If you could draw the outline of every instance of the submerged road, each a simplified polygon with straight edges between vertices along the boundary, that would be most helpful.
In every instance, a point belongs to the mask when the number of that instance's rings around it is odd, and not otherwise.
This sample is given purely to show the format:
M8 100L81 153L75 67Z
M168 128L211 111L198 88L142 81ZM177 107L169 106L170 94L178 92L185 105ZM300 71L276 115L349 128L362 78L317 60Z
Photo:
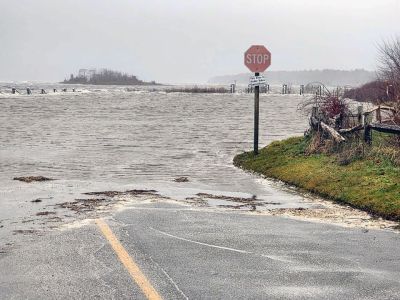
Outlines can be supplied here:
M7 299L400 299L400 237L398 233L380 230L365 230L297 220L275 216L267 216L231 211L218 211L210 209L198 209L169 202L137 204L108 218L96 220L83 226L32 237L24 243L0 254L0 299Z
M396 232L361 228L347 228L280 217L262 215L267 209L314 208L320 212L325 205L235 168L231 163L234 156L252 147L253 111L252 94L193 94L150 91L145 87L138 91L116 86L86 86L82 93L66 93L29 96L30 101L24 96L2 95L0 107L0 149L0 299L298 299L400 299L400 235ZM307 97L298 95L281 95L273 92L260 96L260 145L302 134L308 127L308 119L297 111ZM131 197L130 193L93 194L92 191L124 191L135 190L156 190L150 197L161 197L165 201L152 202L116 203L119 197ZM347 211L342 216L335 207L324 212L330 220L367 224L369 217ZM42 175L55 181L29 183L14 181L13 177ZM94 219L84 225L58 229L60 225L89 217ZM182 175L190 180L184 183L174 181ZM125 210L117 212L113 209L125 205ZM48 85L45 89L62 88L56 85ZM165 196L182 202L166 201Z

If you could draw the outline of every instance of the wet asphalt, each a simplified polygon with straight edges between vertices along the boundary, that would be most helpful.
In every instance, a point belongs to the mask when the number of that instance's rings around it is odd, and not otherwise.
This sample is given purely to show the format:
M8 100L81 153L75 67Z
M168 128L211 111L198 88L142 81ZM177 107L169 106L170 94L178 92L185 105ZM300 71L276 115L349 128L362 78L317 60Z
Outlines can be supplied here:
M105 219L115 235L163 299L400 299L400 235L394 232L379 230L365 230L297 220L287 218L236 212L194 208L177 204L160 202L135 205ZM0 254L0 299L146 299L141 290L132 279L95 223L91 223L80 227L55 231L41 235L27 235L17 244Z

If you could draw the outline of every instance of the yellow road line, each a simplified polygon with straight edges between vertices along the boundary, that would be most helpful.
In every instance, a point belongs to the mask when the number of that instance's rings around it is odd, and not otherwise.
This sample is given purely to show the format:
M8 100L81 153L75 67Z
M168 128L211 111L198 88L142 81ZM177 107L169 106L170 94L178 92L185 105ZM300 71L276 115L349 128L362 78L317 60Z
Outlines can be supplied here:
M130 256L119 241L105 221L97 218L96 223L99 228L104 236L108 241L114 250L122 264L123 264L130 274L132 278L137 284L141 289L145 296L150 300L161 300L161 297L154 288L146 277L141 271L139 267Z

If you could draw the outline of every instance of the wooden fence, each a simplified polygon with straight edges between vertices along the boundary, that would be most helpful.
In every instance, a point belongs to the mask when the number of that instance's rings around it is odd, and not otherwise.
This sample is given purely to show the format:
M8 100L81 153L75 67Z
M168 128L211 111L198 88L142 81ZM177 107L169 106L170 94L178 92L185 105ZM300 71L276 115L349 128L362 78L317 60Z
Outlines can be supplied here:
M395 108L386 106L377 106L369 110L364 112L362 106L359 106L356 114L337 115L332 119L325 123L322 119L323 119L318 107L313 107L310 122L311 127L317 130L322 130L331 136L336 142L340 143L346 141L345 136L352 133L363 130L364 132L364 139L366 143L371 144L372 142L372 131L382 132L391 134L400 135L400 127L393 118L382 118L382 111L396 112ZM373 122L374 117L375 115L375 121ZM331 126L326 123L332 124Z

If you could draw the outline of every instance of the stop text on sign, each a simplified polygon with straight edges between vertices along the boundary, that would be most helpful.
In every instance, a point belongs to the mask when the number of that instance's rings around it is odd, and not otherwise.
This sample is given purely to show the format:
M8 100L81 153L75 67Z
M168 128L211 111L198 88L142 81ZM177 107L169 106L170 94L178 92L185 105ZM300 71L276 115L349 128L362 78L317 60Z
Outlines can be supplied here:
M271 62L271 54L267 48L265 46L261 45L253 45L245 52L244 57L244 63L250 70L251 71L256 73L263 72L270 66Z
M246 63L251 64L263 64L269 61L269 55L267 54L253 54L249 53L247 54L246 55Z

